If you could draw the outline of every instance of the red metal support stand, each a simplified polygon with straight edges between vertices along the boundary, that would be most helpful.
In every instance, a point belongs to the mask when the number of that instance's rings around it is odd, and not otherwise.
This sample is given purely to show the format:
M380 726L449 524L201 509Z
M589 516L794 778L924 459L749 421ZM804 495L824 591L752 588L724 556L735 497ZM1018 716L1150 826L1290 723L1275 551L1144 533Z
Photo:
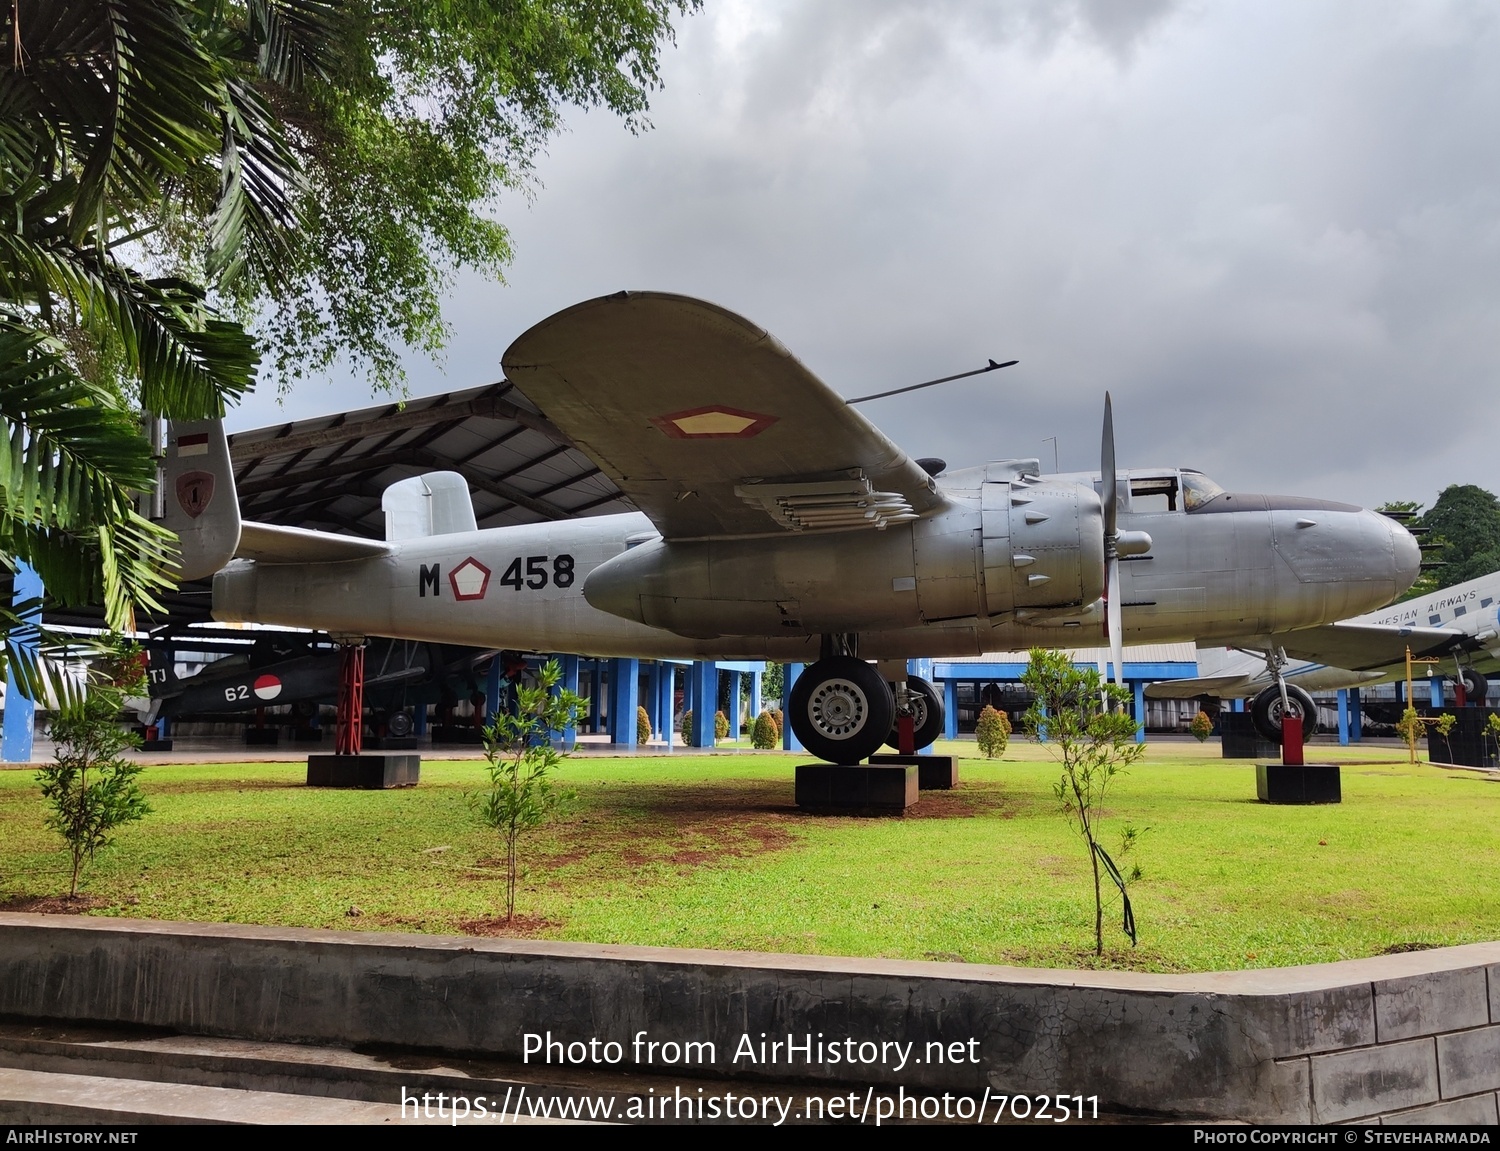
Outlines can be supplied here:
M902 755L911 755L915 753L914 732L914 718L910 715L898 715L896 723L898 740L898 752Z
M1304 750L1302 721L1300 717L1283 714L1282 722L1282 764L1288 766L1304 766Z
M340 674L337 707L335 749L336 754L358 756L362 746L364 668L364 647L362 643L340 645Z

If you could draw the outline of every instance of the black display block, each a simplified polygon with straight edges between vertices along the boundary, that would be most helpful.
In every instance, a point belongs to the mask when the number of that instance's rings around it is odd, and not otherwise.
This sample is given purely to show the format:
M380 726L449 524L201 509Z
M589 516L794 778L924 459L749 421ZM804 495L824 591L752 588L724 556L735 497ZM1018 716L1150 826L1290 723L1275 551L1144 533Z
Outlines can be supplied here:
M952 756L934 755L907 755L881 753L868 756L868 762L872 765L915 765L918 769L918 790L950 790L958 785L957 758Z
M798 765L795 770L795 802L801 808L829 814L901 814L918 800L918 766L897 764L845 765L814 763Z
M1221 712L1218 717L1221 740L1221 754L1224 759L1263 759L1280 757L1280 744L1264 739L1255 728L1250 712Z
M1257 794L1260 801L1273 804L1335 804L1341 802L1340 770L1338 764L1307 764L1292 766L1275 763L1257 763Z
M307 786L316 787L353 788L372 790L401 788L414 786L419 782L421 755L393 753L352 755L316 754L308 757Z

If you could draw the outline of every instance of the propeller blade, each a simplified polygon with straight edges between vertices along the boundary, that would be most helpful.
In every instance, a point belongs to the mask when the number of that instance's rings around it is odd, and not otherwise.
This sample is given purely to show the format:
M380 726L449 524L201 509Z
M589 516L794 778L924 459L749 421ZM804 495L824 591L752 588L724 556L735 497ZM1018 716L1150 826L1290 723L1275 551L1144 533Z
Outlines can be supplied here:
M1106 398L1101 449L1101 477L1103 482L1104 528L1107 546L1113 541L1117 530L1117 481L1111 395L1106 391Z
M1107 624L1113 670L1113 684L1123 687L1123 632L1119 561L1117 557L1111 556L1107 561Z

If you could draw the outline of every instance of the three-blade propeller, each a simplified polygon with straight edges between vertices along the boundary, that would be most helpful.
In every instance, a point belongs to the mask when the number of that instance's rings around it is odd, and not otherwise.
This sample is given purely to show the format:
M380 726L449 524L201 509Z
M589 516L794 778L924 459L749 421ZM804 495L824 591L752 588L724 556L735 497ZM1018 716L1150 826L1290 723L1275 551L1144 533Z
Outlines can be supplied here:
M1117 519L1118 491L1111 397L1107 391L1105 404L1101 451L1101 474L1103 483L1104 541L1106 572L1106 627L1110 648L1113 681L1117 686L1123 684L1123 649Z
M1118 476L1116 465L1111 396L1107 391L1106 396L1101 449L1101 469L1104 522L1104 545L1106 569L1106 624L1113 670L1113 682L1118 686L1123 686L1123 629L1119 562L1122 555L1140 555L1149 552L1152 545L1151 537L1145 532L1134 531L1120 532L1117 525L1118 501Z

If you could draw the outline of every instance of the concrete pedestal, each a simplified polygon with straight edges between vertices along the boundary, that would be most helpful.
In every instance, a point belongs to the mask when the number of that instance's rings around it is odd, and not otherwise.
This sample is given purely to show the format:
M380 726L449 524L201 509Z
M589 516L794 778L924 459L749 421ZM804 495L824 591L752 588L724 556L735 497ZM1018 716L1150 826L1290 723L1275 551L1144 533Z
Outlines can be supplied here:
M364 746L372 750L403 751L415 750L420 746L418 738L414 736L395 737L391 736L372 736L364 741Z
M307 786L319 787L356 788L374 790L415 786L419 781L421 756L416 754L390 753L357 755L315 754L308 757Z
M244 740L246 746L277 746L279 738L279 732L277 728L271 727L247 727L245 731Z
M839 814L901 814L918 800L918 768L914 765L838 765L825 763L799 764L795 770L795 800L798 806L808 810Z
M1341 783L1339 766L1335 764L1306 764L1291 766L1275 763L1257 763L1257 795L1260 801L1275 804L1332 804L1341 802Z
M172 739L159 739L151 740L143 740L140 750L147 752L172 752L174 744Z
M936 755L906 755L881 753L869 756L868 761L870 765L915 765L918 769L918 790L948 790L958 785L957 757Z

